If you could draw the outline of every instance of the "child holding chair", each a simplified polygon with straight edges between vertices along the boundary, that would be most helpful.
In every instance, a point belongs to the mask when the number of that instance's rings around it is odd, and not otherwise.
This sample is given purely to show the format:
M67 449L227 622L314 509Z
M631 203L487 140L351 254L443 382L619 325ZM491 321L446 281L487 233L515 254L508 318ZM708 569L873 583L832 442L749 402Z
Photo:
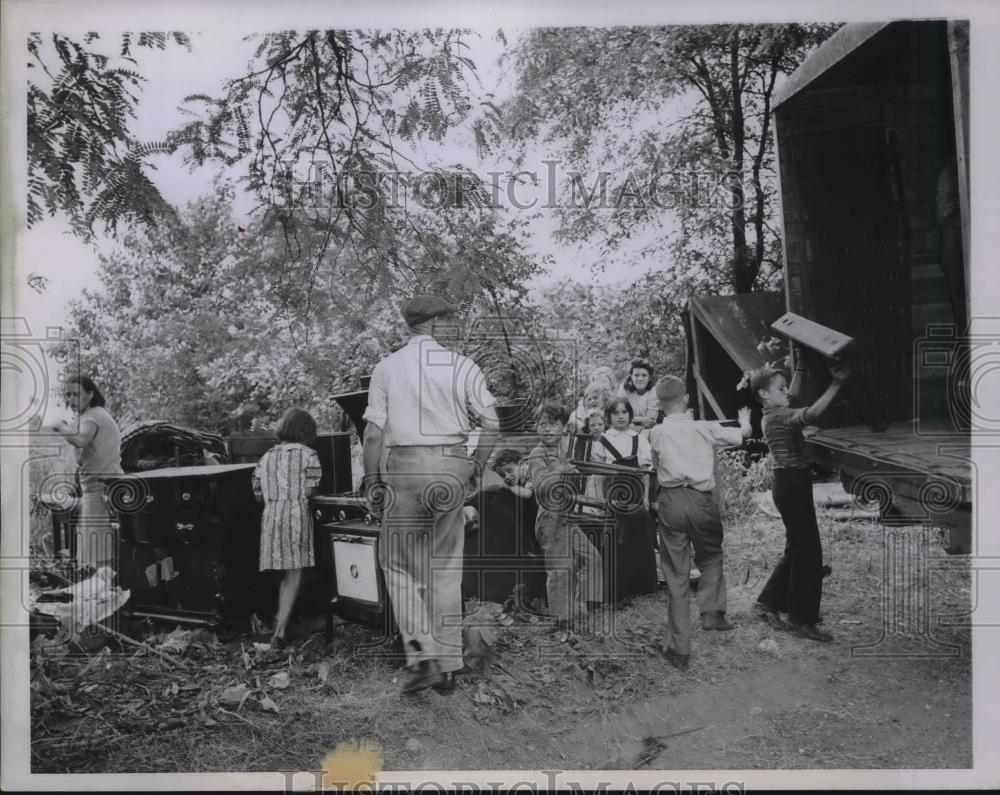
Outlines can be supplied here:
M578 461L591 461L594 445L600 440L606 429L606 418L603 407L590 410L581 432L575 439L573 458ZM585 497L599 501L602 497L602 478L598 475L589 475L584 478L585 482L583 493ZM599 512L596 507L584 506L581 512L590 514Z
M596 607L603 599L603 563L601 555L576 524L569 520L573 506L569 498L574 490L571 483L571 477L579 471L566 460L562 442L568 416L564 408L558 404L546 403L539 410L536 428L540 440L527 459L531 483L539 503L535 527L536 537L544 553L547 576L546 588L549 611L556 616L558 626L565 627L587 613L587 607Z
M675 668L686 670L689 664L691 639L689 603L690 546L694 546L694 562L701 573L697 593L702 629L727 631L735 628L726 617L726 589L723 568L723 526L718 505L713 495L714 485L715 448L739 446L751 433L749 408L740 409L738 416L740 428L728 428L719 422L695 421L687 412L688 395L684 382L675 376L665 375L656 383L656 394L665 416L662 423L650 430L650 443L658 488L657 502L660 549L669 595L668 629L664 655Z

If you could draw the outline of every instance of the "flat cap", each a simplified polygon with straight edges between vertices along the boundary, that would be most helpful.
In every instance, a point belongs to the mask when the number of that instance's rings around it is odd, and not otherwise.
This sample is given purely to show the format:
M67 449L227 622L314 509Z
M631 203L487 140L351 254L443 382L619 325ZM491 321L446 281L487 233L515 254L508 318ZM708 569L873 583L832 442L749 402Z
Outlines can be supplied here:
M408 326L413 326L444 314L454 313L456 309L438 296L425 294L421 294L412 298L402 306L401 313Z

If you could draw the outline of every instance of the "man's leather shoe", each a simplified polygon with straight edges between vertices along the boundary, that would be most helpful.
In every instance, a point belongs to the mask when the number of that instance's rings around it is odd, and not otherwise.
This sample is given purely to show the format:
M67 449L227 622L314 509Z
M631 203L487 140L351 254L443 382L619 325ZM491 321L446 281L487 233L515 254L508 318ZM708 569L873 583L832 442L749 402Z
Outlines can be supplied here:
M736 629L736 625L728 621L724 613L718 612L714 613L706 613L702 615L702 621L701 625L703 630L726 631L730 631Z
M431 686L436 692L442 695L450 695L454 693L456 688L456 679L453 672L443 673L441 683Z
M444 684L446 679L437 660L424 660L419 663L417 669L410 673L402 688L402 692L406 694L413 694L431 687L438 687Z
M690 655L683 655L671 649L666 649L663 653L663 655L670 665L683 672L688 670L690 662Z

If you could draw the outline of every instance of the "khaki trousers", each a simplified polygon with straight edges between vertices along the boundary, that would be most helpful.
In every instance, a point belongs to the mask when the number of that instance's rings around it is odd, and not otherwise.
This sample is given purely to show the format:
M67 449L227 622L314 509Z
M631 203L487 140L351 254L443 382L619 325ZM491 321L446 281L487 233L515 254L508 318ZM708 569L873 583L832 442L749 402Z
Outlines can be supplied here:
M658 523L661 556L669 593L667 647L683 655L690 655L691 633L689 600L690 546L694 546L694 562L701 573L697 593L697 601L701 615L726 612L726 589L723 571L723 527L717 503L712 492L703 492L689 487L661 488L658 499Z
M461 583L463 574L464 520L463 508L471 472L471 463L464 445L390 447L383 456L383 473L388 492L382 523L379 558L398 627L403 639L408 665L413 666L424 660L437 660L445 673L463 668Z

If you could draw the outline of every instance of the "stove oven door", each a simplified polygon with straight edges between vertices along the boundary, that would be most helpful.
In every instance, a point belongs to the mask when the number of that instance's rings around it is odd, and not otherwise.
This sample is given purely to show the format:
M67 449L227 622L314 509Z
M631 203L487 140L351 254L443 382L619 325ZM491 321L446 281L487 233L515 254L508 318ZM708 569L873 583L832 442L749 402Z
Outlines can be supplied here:
M342 618L384 628L387 636L393 631L393 621L383 574L378 562L379 530L377 525L367 525L362 520L323 525L320 529L321 541L324 548L320 561L331 579L332 610Z

